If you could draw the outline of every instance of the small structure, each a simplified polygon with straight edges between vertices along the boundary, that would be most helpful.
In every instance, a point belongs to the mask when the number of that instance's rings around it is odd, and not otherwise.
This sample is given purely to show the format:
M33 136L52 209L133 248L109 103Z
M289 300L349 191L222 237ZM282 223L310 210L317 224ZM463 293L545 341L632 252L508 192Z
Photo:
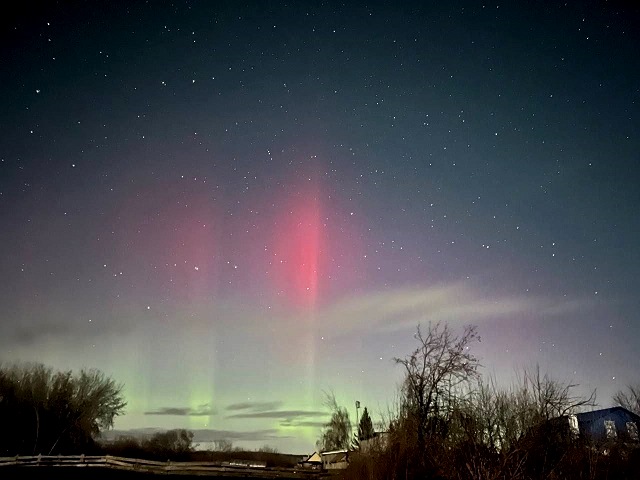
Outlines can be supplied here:
M632 443L640 443L640 416L622 407L621 406L585 412L569 416L569 424L572 431L576 434L590 438L596 441L617 440Z
M226 462L222 462L222 466L240 467L247 468L267 468L267 461L251 460L252 459L246 460L240 460L236 459Z
M318 452L314 452L314 453L305 458L299 463L301 467L305 468L316 469L321 469L323 465L321 456Z
M374 432L374 436L365 440L360 440L359 445L359 449L361 453L366 453L384 450L388 444L389 436L389 432L383 431L385 432Z
M348 465L349 450L343 449L344 450L339 450L323 452L322 451L320 455L322 460L322 468L326 470L346 469Z

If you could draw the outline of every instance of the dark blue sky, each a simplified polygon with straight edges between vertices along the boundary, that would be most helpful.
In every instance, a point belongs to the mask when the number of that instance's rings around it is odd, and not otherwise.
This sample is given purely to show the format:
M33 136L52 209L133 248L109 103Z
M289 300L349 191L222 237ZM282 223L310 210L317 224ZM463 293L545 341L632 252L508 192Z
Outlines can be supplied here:
M0 361L39 360L58 368L97 367L125 383L129 409L116 425L119 429L186 427L200 430L200 440L227 437L250 446L271 443L285 450L306 451L318 436L323 389L334 388L339 401L350 406L357 398L372 410L386 411L401 373L390 359L411 352L415 325L443 319L455 327L475 323L483 339L477 350L486 372L507 383L517 369L537 365L559 379L598 389L598 402L608 407L612 393L639 378L635 364L640 336L637 296L640 188L639 8L598 2L569 5L540 2L513 5L466 2L279 3L192 2L28 3L2 20L0 142Z

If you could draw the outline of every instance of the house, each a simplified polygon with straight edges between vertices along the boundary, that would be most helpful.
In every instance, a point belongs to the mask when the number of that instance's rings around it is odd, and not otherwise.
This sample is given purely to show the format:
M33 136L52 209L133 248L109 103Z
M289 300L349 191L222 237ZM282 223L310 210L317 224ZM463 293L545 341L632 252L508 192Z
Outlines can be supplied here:
M346 469L348 465L348 461L349 451L345 449L344 450L340 450L321 452L315 452L299 462L299 464L302 468L331 470Z
M318 469L322 469L323 464L321 456L318 452L314 452L314 453L303 459L299 464L302 468Z
M640 432L640 416L622 407L618 406L614 407L585 412L569 416L569 425L572 432L579 435L590 438L596 441L615 440L616 439L631 443L640 443L639 430Z
M349 452L346 448L342 450L339 450L323 452L322 451L320 455L322 460L322 468L326 470L345 469L347 468L349 459Z

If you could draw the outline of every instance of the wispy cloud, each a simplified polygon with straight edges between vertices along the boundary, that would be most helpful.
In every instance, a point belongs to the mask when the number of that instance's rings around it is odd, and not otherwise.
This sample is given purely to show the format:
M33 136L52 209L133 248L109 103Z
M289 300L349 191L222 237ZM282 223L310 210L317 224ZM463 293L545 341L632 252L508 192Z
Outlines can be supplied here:
M28 306L20 322L0 322L0 345L6 344L16 347L33 347L48 341L63 341L71 344L88 339L105 338L105 336L122 336L130 334L134 329L134 325L121 318L114 318L108 315L97 315L90 318L77 319L79 315L62 310L61 306L47 304L46 308L41 306ZM126 318L126 314L121 316Z
M516 295L490 297L475 290L465 283L460 282L432 287L413 287L352 297L339 302L320 313L319 320L329 330L343 333L365 326L370 330L386 331L414 327L419 323L444 321L468 324L488 319L519 315L558 314L590 307L588 301L573 301L569 303L563 298L558 299Z
M282 427L303 427L320 428L325 427L327 421L319 421L305 420L301 421L293 420L283 420L278 424Z
M212 442L222 440L249 441L268 441L276 439L281 439L294 438L290 435L281 435L277 429L267 429L243 431L229 430L201 429L190 430L194 435L193 443L204 442ZM166 431L166 429L156 428L139 428L141 429L117 430L111 430L107 431L103 434L103 438L107 440L112 440L122 436L141 438L148 438L157 433Z
M165 407L150 411L143 412L146 415L153 415L176 416L209 416L217 414L217 410L213 408L208 404L204 404L194 408L188 407Z
M264 418L288 420L295 418L323 417L328 415L328 413L324 411L302 410L271 410L269 411L249 412L233 414L226 417L227 418L236 418L253 419Z
M11 328L5 328L2 335L10 339L17 344L21 345L30 346L45 338L52 337L65 337L74 333L68 325L63 324L41 323L43 324L24 326L24 325Z
M297 410L293 409L287 410L278 408L283 405L283 401L270 401L268 402L241 402L228 405L225 410L231 413L224 418L229 419L272 419L279 420L281 426L322 426L325 422L316 419L325 417L329 414L325 411L311 410Z
M226 411L231 411L250 410L255 412L258 411L267 411L276 409L280 407L283 403L282 401L271 401L267 402L243 402L231 404L226 407Z

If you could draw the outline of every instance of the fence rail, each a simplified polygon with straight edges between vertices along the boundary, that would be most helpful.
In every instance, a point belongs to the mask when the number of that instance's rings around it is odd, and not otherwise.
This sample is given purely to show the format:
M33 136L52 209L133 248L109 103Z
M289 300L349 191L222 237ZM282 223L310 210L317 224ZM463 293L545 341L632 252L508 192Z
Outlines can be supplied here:
M0 476L3 467L23 467L27 468L50 467L71 467L88 468L95 467L149 473L185 475L242 477L247 476L254 478L317 479L325 478L324 474L318 471L301 469L240 465L227 465L211 462L175 462L171 461L163 462L141 459L135 459L108 455L102 456L77 455L71 456L50 456L38 455L29 456L0 457Z

